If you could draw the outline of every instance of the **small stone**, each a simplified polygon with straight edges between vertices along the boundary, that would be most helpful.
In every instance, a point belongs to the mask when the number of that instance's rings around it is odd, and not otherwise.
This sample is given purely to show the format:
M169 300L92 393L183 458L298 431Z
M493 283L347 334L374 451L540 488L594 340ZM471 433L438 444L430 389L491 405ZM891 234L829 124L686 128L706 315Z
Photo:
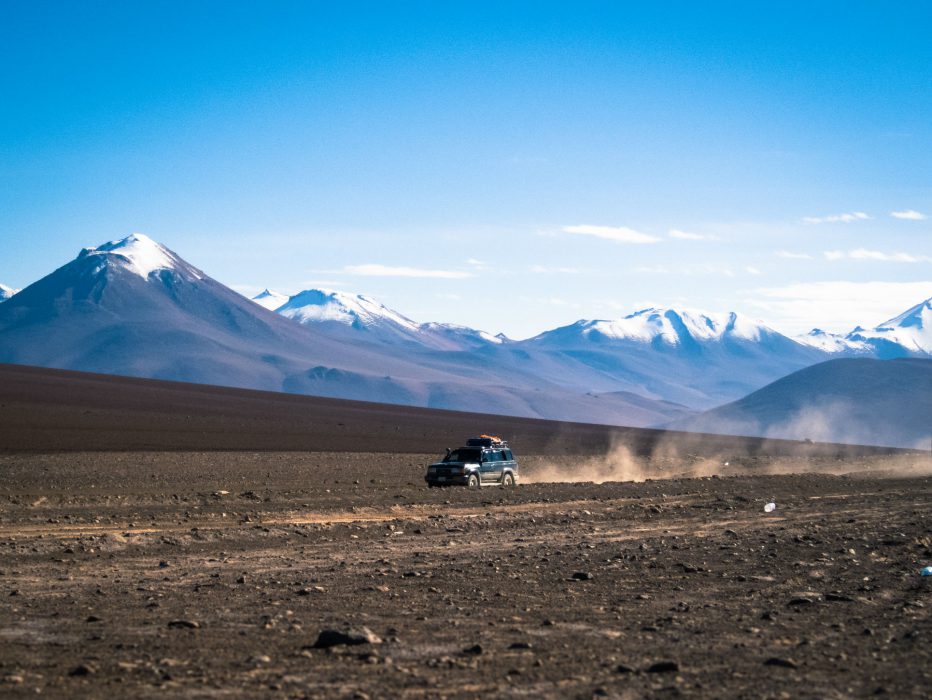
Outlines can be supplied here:
M619 664L616 668L616 672L622 674L630 674L635 672L634 668L625 664Z
M320 632L317 639L313 645L313 648L322 649L345 645L381 644L383 640L366 627L364 627L341 630L327 629Z
M528 642L514 642L507 648L515 650L526 650L532 648L532 644Z
M797 663L791 659L778 657L770 657L764 663L764 665L794 669L798 667Z
M190 620L182 619L173 620L167 623L168 628L184 629L200 629L200 623Z
M679 665L677 662L669 660L655 662L645 670L649 673L656 673L679 672Z
M91 623L96 622L100 622L101 618L95 615L90 615L86 618L86 622Z
M244 574L236 579L236 583L239 584L245 584L246 582L246 578Z
M84 677L96 673L97 669L93 664L88 663L86 664L81 664L71 670L68 675L74 677Z
M580 581L593 580L593 575L589 572L574 572L571 578L574 580Z
M463 654L476 655L481 655L484 651L482 646L479 643L474 645L463 649Z

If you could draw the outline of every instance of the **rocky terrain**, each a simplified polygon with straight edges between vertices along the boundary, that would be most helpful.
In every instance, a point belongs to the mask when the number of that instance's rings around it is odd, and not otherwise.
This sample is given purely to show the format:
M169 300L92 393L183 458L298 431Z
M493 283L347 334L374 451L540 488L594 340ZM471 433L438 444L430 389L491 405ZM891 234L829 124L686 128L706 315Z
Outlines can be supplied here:
M644 462L662 478L636 483L525 483L512 490L425 489L421 478L430 454L274 452L76 452L0 455L0 691L6 697L378 697L850 697L854 696L925 697L932 679L929 608L932 579L919 577L920 568L932 562L932 482L928 455L778 458L719 455L721 476L681 478L698 456ZM573 460L536 455L523 460L524 481L561 468L573 479Z

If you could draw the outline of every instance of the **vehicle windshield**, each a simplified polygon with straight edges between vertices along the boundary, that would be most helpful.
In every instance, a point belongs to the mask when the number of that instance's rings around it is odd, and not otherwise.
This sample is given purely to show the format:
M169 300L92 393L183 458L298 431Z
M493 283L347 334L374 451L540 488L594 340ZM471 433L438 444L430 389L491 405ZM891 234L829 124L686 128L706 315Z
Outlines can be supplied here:
M461 448L452 451L444 458L443 462L479 462L480 458L481 450L473 448Z

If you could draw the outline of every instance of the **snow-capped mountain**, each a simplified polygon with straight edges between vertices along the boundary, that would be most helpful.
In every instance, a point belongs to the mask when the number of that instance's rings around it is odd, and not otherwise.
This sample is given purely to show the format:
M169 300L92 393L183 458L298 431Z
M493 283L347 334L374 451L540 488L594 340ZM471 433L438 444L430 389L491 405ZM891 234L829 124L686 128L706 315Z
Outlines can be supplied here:
M898 357L908 355L932 355L932 297L870 330L856 329L847 336L847 340L863 343L873 348L876 356L882 358Z
M278 313L306 325L310 324L331 322L360 330L379 329L389 329L404 334L417 334L418 324L408 318L365 295L353 295L331 290L309 289L290 297L286 303L276 309Z
M815 329L806 335L798 337L798 341L832 354L844 356L866 356L884 359L915 356L919 357L932 356L932 299L928 299L897 316L871 329L865 329L859 326L846 335L834 334Z
M708 408L744 395L786 374L825 359L824 352L800 344L760 323L732 313L716 314L692 310L646 309L617 320L584 320L542 334L534 338L507 346L510 352L524 352L542 376L588 386L598 392L627 391L654 398L660 398L699 408Z
M277 310L289 300L288 296L272 290L266 289L262 292L251 299L253 301L267 309L273 311Z
M385 344L412 343L429 349L442 351L475 349L489 344L500 344L504 337L459 325L438 323L418 323L366 295L346 293L332 290L310 289L296 294L275 309L279 314L305 325L324 329L329 333L352 339L363 338L370 342Z
M18 290L12 288L2 284L0 284L0 302L5 301L17 293Z
M569 340L584 339L596 342L611 341L628 341L686 347L697 343L720 342L730 339L759 342L769 337L782 336L764 325L733 313L711 313L693 310L647 308L618 320L582 320L568 326L541 334L535 339L545 343L554 342L561 344Z
M816 328L806 334L794 338L798 342L818 349L827 353L849 355L867 355L871 354L871 349L867 344L860 341L850 340L846 335L835 334Z

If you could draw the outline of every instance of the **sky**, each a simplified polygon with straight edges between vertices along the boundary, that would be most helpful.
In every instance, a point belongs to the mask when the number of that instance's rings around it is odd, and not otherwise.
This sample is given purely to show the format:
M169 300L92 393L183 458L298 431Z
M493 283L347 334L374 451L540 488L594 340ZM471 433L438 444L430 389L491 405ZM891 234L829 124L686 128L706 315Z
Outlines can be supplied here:
M583 318L618 318L652 305L745 313L786 334L817 327L836 332L879 323L932 296L932 6L927 2L503 2L84 2L5 0L0 12L0 283L21 289L74 258L81 249L141 231L217 279L249 296L267 287L289 294L314 286L370 295L415 320L454 322L520 339Z

